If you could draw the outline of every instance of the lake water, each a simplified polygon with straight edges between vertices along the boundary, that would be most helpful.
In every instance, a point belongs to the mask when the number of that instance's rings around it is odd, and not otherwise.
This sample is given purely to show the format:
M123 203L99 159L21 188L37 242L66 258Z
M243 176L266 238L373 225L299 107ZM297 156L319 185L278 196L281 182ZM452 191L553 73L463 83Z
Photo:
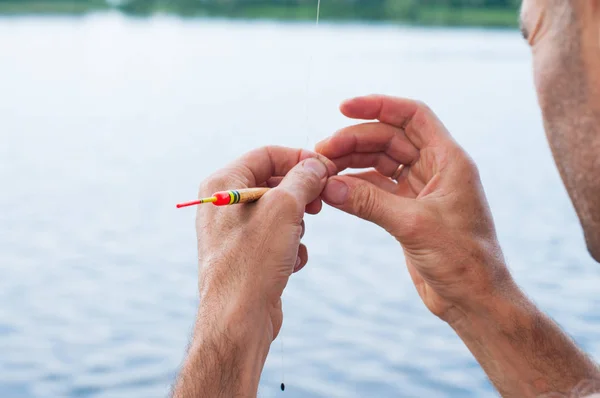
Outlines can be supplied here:
M388 26L253 23L156 18L137 20L114 15L99 15L80 19L40 18L0 19L0 372L0 396L8 398L50 397L145 398L166 396L186 349L197 303L194 210L175 210L174 203L195 197L198 183L212 171L248 150L267 144L308 147L350 122L336 111L340 100L374 92L419 98L429 103L480 166L507 259L517 280L537 303L550 314L594 357L600 360L600 267L587 256L578 222L549 154L534 93L528 50L517 32L397 28ZM274 342L260 386L260 397L484 397L496 395L479 367L452 330L425 310L412 285L398 244L381 229L328 208L319 216L306 219L310 263L304 271L292 278L284 297L285 322L280 341ZM287 390L278 391L283 376Z

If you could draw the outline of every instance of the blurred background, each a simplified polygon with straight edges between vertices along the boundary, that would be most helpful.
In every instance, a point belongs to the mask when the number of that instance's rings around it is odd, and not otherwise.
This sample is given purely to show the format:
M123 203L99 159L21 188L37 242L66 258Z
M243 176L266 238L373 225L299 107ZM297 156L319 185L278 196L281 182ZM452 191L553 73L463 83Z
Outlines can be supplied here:
M8 15L39 14L54 14L80 15L92 12L119 11L127 15L138 16L150 16L158 14L166 14L184 17L213 17L251 19L304 20L315 19L317 0L78 0L0 0L0 13ZM516 13L520 0L330 0L321 2L323 17L330 20L365 21L389 21L420 24L469 25L488 26L516 26Z
M517 31L518 1L322 0L320 25L315 26L317 1L134 0L130 1L0 0L0 355L0 396L8 398L59 397L145 398L166 396L187 347L197 303L194 209L176 210L175 203L195 198L199 182L216 169L250 149L269 144L312 148L318 141L352 122L338 114L338 103L351 96L378 93L418 98L429 103L478 163L507 259L518 283L586 350L600 360L600 312L600 268L587 255L580 228L546 145L532 81L529 50ZM479 367L454 333L425 309L411 284L399 246L383 230L327 207L318 217L308 216L305 240L311 257L307 268L293 277L284 296L285 325L267 360L260 388L260 397L492 397L496 395ZM283 380L287 391L278 391Z

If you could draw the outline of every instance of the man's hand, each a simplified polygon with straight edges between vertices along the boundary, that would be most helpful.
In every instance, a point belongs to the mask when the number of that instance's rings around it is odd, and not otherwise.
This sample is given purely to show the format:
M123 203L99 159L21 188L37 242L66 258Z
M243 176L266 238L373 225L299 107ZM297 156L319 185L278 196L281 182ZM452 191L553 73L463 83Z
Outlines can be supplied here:
M346 128L316 146L318 152L333 160L339 170L374 167L376 170L330 178L322 196L325 202L344 211L375 223L384 228L399 241L404 250L408 269L419 294L426 305L433 313L450 324L469 348L503 396L525 398L548 392L568 393L583 380L600 380L598 369L555 324L532 304L516 285L507 269L496 235L493 221L476 167L473 162L428 107L419 102L382 96L369 96L346 101L340 109L349 118L380 121Z
M198 206L197 223L200 303L197 322L189 354L174 391L174 397L256 397L261 372L271 343L279 332L283 320L281 296L290 276L302 268L308 260L307 248L300 243L304 231L304 211L315 214L321 210L320 196L328 178L336 172L336 166L324 157L308 151L274 147L266 147L249 153L207 179L200 187L200 197L210 196L217 191L264 186L276 186L255 203L218 208L210 205Z
M382 226L402 244L410 274L423 301L434 314L449 322L460 319L494 295L509 293L513 286L498 243L492 218L475 165L429 108L422 103L402 99L379 96L359 98L345 102L341 109L346 116L358 119L377 119L381 122L362 124L343 129L330 138L317 144L317 151L334 161L338 169L374 167L376 170L331 178L322 196L328 204ZM403 167L395 182L391 177Z

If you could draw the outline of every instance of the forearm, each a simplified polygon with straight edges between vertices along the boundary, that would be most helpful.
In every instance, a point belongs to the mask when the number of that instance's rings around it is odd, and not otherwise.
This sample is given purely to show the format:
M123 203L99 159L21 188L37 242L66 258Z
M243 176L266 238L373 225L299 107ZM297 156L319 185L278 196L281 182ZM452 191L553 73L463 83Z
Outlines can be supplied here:
M256 397L261 373L267 356L270 344L268 333L265 329L265 313L262 317L259 311L228 304L226 308L217 309L201 307L189 351L173 390L173 398L213 398Z
M580 350L570 338L548 317L540 311L516 287L512 294L490 300L476 311L469 313L451 325L468 347L503 397L535 397L550 392L568 394L579 384L587 380L600 380L600 372L598 366Z

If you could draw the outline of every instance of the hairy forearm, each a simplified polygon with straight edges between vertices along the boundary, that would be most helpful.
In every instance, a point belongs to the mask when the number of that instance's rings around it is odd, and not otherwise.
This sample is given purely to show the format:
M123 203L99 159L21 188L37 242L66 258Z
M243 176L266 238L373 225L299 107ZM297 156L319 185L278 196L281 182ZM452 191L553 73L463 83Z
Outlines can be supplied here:
M216 309L201 306L189 351L173 389L173 398L213 398L256 397L260 377L270 344L268 333L264 329L264 314L238 306L229 303Z
M516 287L514 293L507 298L495 298L484 304L479 310L465 316L451 325L472 352L492 382L503 397L536 397L548 393L560 393L569 395L575 387L588 380L600 380L600 371L597 365L581 351L569 337L548 317L536 308Z
M245 387L250 389L252 380L242 380L242 366L238 361L240 354L241 348L225 336L202 342L192 346L176 385L173 395L176 398L223 397L233 397ZM247 396L251 396L250 391Z

